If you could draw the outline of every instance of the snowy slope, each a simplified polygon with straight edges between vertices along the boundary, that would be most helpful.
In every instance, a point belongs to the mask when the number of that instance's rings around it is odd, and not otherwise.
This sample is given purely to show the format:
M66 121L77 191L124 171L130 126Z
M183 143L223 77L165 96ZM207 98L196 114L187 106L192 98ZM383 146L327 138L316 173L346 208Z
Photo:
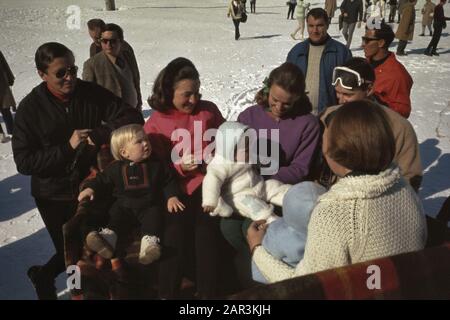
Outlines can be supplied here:
M126 40L134 46L141 73L141 87L143 96L147 97L158 71L176 56L184 56L191 59L200 70L204 98L215 102L228 119L235 119L240 111L251 104L255 93L270 70L284 61L288 51L296 43L288 36L296 27L296 20L286 20L287 8L282 0L257 0L257 15L249 14L248 22L241 25L241 40L234 41L234 29L231 20L226 18L227 0L116 0L117 12L103 12L104 1L30 0L0 0L0 47L16 76L16 81L13 90L18 102L40 81L34 66L34 54L37 47L46 41L57 41L65 44L74 51L79 68L87 58L90 42L85 25L88 20L95 17L119 24L124 28ZM410 119L416 130L419 139L423 164L426 169L420 194L427 212L434 216L443 201L450 193L450 43L448 31L444 31L440 44L441 57L432 57L421 55L431 37L419 37L421 16L418 10L414 42L408 45L409 56L400 58L413 77L415 83L412 92L413 110ZM18 174L12 157L11 143L0 145L0 299L34 299L34 292L25 275L29 265L45 263L53 251L52 244L30 195L29 178ZM81 8L81 28L77 30L68 30L66 23L68 16L66 9L75 2ZM356 29L352 49L354 56L363 56L363 51L359 47L363 30ZM336 39L343 41L334 18L329 33ZM323 0L312 0L312 7L323 6ZM63 290L64 282L61 276L57 286ZM450 5L445 5L446 15L450 17ZM145 114L150 115L148 105Z

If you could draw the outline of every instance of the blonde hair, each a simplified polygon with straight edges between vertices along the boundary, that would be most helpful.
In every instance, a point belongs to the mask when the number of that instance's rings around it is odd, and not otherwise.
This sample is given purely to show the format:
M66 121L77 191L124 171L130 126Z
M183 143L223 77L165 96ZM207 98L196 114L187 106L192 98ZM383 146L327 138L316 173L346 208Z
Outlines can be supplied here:
M131 124L120 127L112 132L110 146L111 152L115 160L126 160L121 156L120 152L125 146L128 143L132 141L134 137L136 137L138 133L144 131L143 126L138 124Z

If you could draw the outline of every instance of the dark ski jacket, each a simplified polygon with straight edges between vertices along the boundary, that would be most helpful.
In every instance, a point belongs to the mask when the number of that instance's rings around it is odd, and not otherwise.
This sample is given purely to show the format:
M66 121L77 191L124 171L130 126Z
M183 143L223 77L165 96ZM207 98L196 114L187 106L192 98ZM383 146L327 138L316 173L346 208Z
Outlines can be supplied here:
M31 175L31 193L33 197L54 200L71 200L76 199L80 182L88 175L90 166L96 164L96 155L99 147L104 144L108 144L111 131L123 125L133 123L143 124L144 120L139 111L125 106L119 98L115 97L112 93L98 85L78 79L71 99L67 102L62 102L52 95L44 82L33 89L20 103L16 114L12 142L13 153L18 172L25 175ZM74 150L69 143L74 129L93 129L89 136L96 146L81 144Z

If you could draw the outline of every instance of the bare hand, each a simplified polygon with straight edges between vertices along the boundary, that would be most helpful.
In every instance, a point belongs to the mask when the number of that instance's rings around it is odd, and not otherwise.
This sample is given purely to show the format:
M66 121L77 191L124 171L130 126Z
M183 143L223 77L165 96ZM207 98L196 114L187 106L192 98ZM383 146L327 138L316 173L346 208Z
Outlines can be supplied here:
M182 168L183 172L190 172L195 170L198 168L198 164L195 163L195 159L193 155L191 154L187 154L189 155L184 155L182 159L181 170Z
M205 213L209 213L214 211L215 209L215 207L213 206L203 206L203 210Z
M84 199L88 197L91 202L94 198L94 193L95 193L93 189L91 188L86 188L80 193L78 197L78 201L80 202Z
M88 134L93 130L89 129L81 129L79 130L74 130L74 131L69 141L70 144L73 149L76 149L81 142L88 142L87 138L88 139L89 138Z
M168 199L167 206L169 212L171 213L180 211L180 212L184 210L185 209L185 205L176 197L172 197Z
M257 246L262 244L263 238L266 232L266 230L268 225L264 222L267 222L264 220L259 220L251 223L248 229L247 234L247 242L251 252Z

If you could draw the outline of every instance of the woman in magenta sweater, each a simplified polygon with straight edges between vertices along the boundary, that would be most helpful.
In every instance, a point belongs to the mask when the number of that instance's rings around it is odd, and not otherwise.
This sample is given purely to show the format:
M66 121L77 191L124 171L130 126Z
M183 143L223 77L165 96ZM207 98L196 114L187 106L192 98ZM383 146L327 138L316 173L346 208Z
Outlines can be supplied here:
M305 91L305 79L301 70L294 64L287 62L271 71L269 78L264 81L264 88L257 93L255 99L257 104L246 109L238 117L238 121L257 131L258 137L258 161L267 164L261 168L261 173L265 179L275 179L288 184L296 184L306 179L309 173L309 169L317 150L320 139L320 127L318 119L311 114L312 107ZM245 238L250 221L236 216L221 219L221 231L228 242L237 250L239 265L237 269L241 283L245 288L253 284L247 280L251 279L250 256Z
M220 252L218 248L220 240L219 221L217 217L212 217L204 213L201 204L201 186L205 173L204 152L210 142L206 136L208 129L216 129L225 121L215 104L201 99L199 73L191 61L185 58L177 58L172 61L159 73L154 84L152 94L148 101L150 105L155 111L145 124L144 128L150 139L154 154L164 163L175 168L186 198L183 202L187 207L181 212L166 215L162 244L166 247L167 256L162 258L160 262L159 279L159 292L160 298L179 298L179 290L183 272L186 272L186 257L194 258L197 294L202 298L211 298L217 296L217 290L219 259ZM190 247L189 242L190 238L194 239L193 247L196 252L188 253Z

